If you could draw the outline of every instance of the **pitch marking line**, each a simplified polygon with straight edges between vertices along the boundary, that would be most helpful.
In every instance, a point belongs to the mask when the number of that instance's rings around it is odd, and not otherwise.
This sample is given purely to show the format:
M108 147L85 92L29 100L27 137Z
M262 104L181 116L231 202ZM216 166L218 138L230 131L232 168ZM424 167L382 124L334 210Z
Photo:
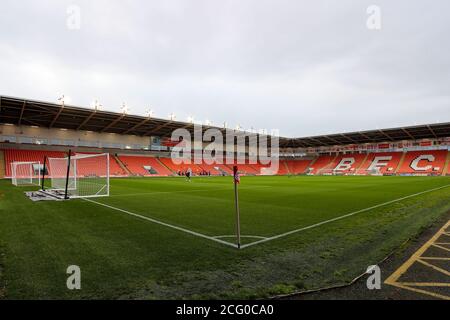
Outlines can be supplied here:
M435 188L417 193L407 196L396 199L370 207L360 210L349 213L335 218L324 221L305 227L297 229L284 233L244 245L241 246L242 249L255 245L270 241L291 235L297 233L307 230L315 228L323 225L350 217L360 213L366 212L371 210L391 204L404 200L435 191L449 187L450 187L450 184L441 187Z
M450 274L448 271L434 265L423 260L442 260L446 261L450 258L440 257L421 257L425 252L436 243L441 236L446 233L446 229L450 227L450 219L441 229L418 250L402 265L390 276L385 280L385 284L391 285L403 289L446 300L450 300L450 296L429 291L423 289L419 289L419 287L450 287L450 283L424 282L405 282L399 281L400 277L408 271L412 267L414 263L418 262L446 275Z
M242 235L239 237L244 238L249 238L262 239L266 239L266 237L258 236L246 235ZM221 236L215 236L214 238L218 239L223 238L236 238L236 235L223 235Z
M89 199L83 199L86 201L102 206L106 207L113 210L119 211L138 218L145 220L167 227L186 233L199 237L214 241L232 247L237 248L237 245L229 242L225 241L200 233L187 229L166 223L155 219L138 214L122 209L105 204Z
M354 215L372 210L381 207L407 199L412 198L427 193L450 187L450 184L441 187L435 188L403 197L357 211L324 221L305 227L297 229L284 233L270 237L261 237L262 239L245 245L241 245L241 249L274 240L307 230L311 229L336 221L350 217ZM223 244L234 248L238 248L238 245L219 239L223 236L216 237L210 236L164 222L119 208L95 201L91 199L83 198L83 200L114 210L145 220L177 230L186 233Z

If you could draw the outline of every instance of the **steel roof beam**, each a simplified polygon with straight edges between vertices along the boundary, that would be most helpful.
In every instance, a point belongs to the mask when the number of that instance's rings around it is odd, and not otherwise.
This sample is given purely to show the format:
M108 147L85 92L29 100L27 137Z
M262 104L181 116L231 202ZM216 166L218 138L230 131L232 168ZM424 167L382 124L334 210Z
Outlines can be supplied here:
M76 130L81 130L81 128L83 128L91 119L96 113L97 112L96 110L94 111L87 117L86 118L77 128Z
M119 117L114 120L108 125L99 131L102 133L111 128L115 125L121 120L125 117L125 114L121 114Z

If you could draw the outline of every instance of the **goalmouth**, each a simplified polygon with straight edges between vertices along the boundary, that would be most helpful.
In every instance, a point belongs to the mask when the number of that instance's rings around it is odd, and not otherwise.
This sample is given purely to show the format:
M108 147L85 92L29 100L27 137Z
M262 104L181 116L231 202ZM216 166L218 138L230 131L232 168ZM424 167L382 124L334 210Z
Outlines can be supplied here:
M40 178L42 169L41 167L41 163L37 161L33 162L11 162L11 178L13 186L28 186L35 185L40 186Z
M99 154L79 154L72 156L69 151L69 156L65 158L47 158L47 164L48 180L50 180L50 188L45 188L45 179L43 179L42 188L46 193L49 193L58 198L70 199L75 198L85 198L104 197L109 196L110 179L109 168L109 153Z

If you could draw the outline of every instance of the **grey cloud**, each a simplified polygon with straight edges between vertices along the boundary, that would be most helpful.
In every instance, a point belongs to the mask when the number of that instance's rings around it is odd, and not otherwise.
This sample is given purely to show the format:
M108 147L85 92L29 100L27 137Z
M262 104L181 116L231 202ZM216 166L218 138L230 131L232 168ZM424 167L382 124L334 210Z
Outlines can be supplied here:
M0 90L2 94L55 101L61 93L71 96L74 103L87 106L96 97L106 108L117 111L123 100L129 104L132 113L141 114L151 106L160 118L174 111L182 121L190 114L200 121L208 119L219 125L224 121L233 126L239 124L247 128L278 128L283 136L299 136L450 120L450 44L447 40L450 26L448 1L436 0L431 3L423 0L409 1L374 1L382 10L382 31L369 31L366 27L366 8L374 2L353 0L336 1L252 0L129 1L117 0L74 1L30 0L15 1L5 0L0 13ZM66 8L72 4L79 5L82 11L82 28L76 32L66 29Z

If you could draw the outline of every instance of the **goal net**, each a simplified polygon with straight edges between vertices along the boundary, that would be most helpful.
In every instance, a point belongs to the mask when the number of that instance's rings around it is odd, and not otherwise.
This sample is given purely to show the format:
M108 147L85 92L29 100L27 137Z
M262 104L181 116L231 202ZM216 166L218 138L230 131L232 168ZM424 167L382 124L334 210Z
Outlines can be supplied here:
M12 180L12 184L16 186L40 185L40 178L41 166L40 162L12 162L11 165Z
M48 172L51 182L51 190L67 194L68 198L81 198L109 196L109 153L103 154L80 154L67 158L48 158Z
M368 175L379 176L383 175L380 169L381 168L375 168L370 170L368 169L358 169L355 171L355 175Z

